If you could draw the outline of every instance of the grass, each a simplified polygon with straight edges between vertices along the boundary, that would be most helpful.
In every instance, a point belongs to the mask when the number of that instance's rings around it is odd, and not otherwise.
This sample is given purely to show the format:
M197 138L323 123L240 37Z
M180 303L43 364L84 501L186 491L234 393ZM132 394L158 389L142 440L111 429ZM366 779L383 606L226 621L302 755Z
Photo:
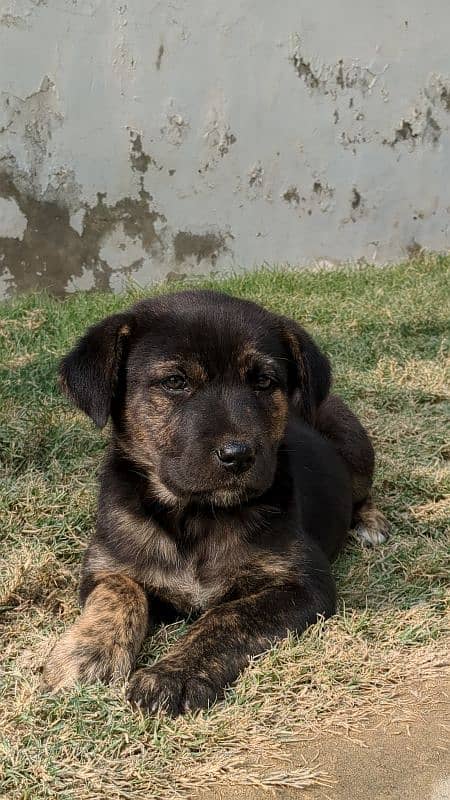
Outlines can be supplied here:
M58 634L77 616L76 587L81 555L93 526L97 472L107 434L98 432L59 395L55 382L56 362L89 323L130 304L145 292L134 289L123 295L78 294L61 301L37 293L0 305L0 514L1 518L0 587L0 797L10 800L118 798L127 799L189 797L215 783L301 787L328 780L315 763L294 770L281 759L287 744L328 731L352 733L373 709L400 712L404 685L440 674L448 657L446 590L449 576L449 443L444 440L449 418L448 363L445 338L449 328L450 257L417 260L387 269L363 268L316 273L265 270L221 281L210 279L201 283L257 301L300 320L321 343L334 364L335 386L358 412L373 436L378 455L376 490L379 504L390 520L392 536L385 546L370 552L351 542L335 567L341 601L337 617L312 628L300 639L293 637L254 662L223 702L204 713L172 721L163 716L148 720L131 711L124 700L123 687L80 687L58 698L39 695L39 666ZM141 662L156 659L184 629L185 623L163 629L146 647Z

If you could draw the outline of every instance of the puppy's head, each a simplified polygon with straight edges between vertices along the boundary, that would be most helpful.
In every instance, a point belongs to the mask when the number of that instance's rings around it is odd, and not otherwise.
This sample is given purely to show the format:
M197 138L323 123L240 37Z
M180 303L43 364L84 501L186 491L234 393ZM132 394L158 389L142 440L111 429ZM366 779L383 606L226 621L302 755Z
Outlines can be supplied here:
M272 483L277 463L277 453L284 435L290 408L312 424L317 407L328 393L330 382L330 368L327 360L304 330L292 321L275 315L252 303L213 292L190 291L142 301L127 312L109 317L91 328L60 364L61 385L68 396L102 428L111 414L116 440L129 458L147 475L154 494L162 501L174 505L192 502L228 506L263 493Z

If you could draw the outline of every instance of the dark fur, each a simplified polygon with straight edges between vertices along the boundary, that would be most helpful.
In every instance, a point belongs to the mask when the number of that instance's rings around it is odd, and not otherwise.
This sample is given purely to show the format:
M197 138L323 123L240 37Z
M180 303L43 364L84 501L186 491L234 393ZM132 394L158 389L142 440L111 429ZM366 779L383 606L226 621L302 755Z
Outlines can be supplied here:
M374 454L365 430L340 399L329 395L331 376L329 362L306 332L293 321L274 315L254 304L212 292L185 292L144 301L92 327L60 365L61 384L71 400L101 426L112 417L112 439L102 471L97 528L84 559L80 594L84 609L79 621L59 640L44 669L45 686L55 689L78 680L108 679L128 675L147 633L170 612L197 616L187 633L155 666L139 670L130 680L129 699L152 711L163 705L172 715L209 704L239 675L249 659L292 631L301 632L319 617L334 613L336 598L330 563L342 546L352 521L370 501ZM246 471L236 461L230 466L216 454L231 442L244 443L250 453ZM174 389L167 377L182 373L188 378L188 387Z

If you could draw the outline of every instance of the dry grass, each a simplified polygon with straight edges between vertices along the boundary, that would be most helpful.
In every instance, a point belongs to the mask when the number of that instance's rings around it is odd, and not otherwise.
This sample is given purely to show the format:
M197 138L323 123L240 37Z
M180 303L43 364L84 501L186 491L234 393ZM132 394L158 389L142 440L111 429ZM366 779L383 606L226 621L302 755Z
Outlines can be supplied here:
M371 552L352 542L335 567L342 605L335 618L312 628L300 639L293 637L254 662L222 702L205 713L172 721L163 716L148 720L132 712L124 701L123 687L81 687L58 698L38 695L39 667L57 635L77 615L76 588L80 557L92 526L95 509L95 474L105 439L59 397L54 382L56 360L88 323L130 302L136 296L83 295L61 302L34 295L0 307L0 355L2 367L0 417L0 501L2 550L0 556L0 682L0 797L10 800L186 798L218 781L263 787L325 785L332 781L315 761L293 770L285 756L287 744L333 732L355 737L367 717L375 711L411 719L421 699L403 688L442 675L448 663L449 488L448 379L445 339L448 328L446 277L450 261L436 258L381 271L362 270L310 275L268 271L226 281L221 288L258 300L304 321L332 355L338 388L358 411L373 434L379 455L376 492L393 529L389 543ZM142 654L141 663L156 659L186 627L182 623L162 629Z

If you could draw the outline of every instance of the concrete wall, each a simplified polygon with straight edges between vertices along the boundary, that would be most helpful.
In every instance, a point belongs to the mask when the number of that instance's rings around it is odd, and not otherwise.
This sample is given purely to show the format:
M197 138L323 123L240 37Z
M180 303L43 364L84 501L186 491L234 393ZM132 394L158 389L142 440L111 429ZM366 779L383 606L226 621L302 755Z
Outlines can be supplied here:
M279 0L159 0L0 0L0 285L2 294L39 286L60 292L93 287L119 289L130 276L141 283L169 274L249 267L263 262L302 265L319 260L365 259L378 262L400 259L421 247L436 250L448 249L450 214L450 6L448 0L370 0Z

